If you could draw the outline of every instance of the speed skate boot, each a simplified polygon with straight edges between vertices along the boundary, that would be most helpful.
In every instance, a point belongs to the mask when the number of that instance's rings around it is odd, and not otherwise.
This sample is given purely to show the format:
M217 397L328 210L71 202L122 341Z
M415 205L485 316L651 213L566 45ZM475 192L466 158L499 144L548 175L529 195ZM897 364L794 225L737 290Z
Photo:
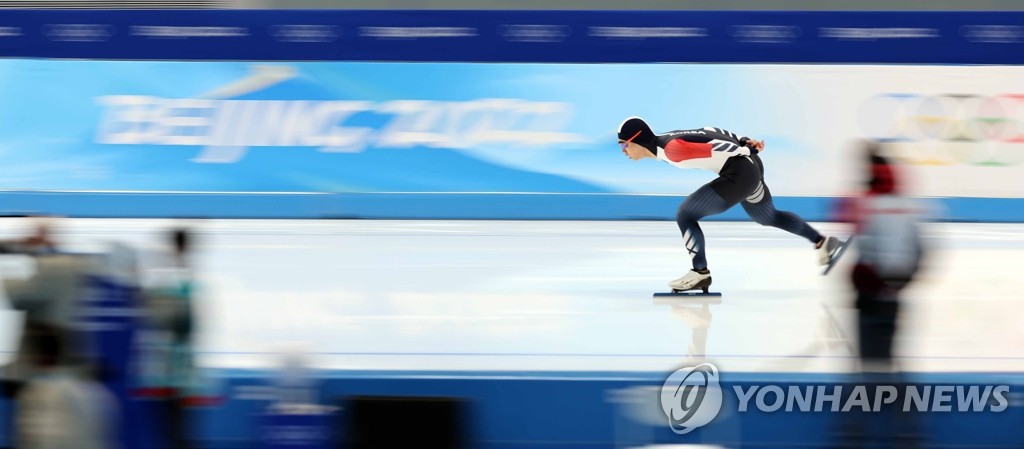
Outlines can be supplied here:
M839 250L843 247L844 242L834 237L828 236L830 237L823 237L823 241L816 246L816 251L819 258L819 264L823 266L828 265Z
M692 290L701 290L707 294L712 281L711 275L709 270L705 269L700 271L692 270L689 271L683 276L670 282L669 286L674 293Z

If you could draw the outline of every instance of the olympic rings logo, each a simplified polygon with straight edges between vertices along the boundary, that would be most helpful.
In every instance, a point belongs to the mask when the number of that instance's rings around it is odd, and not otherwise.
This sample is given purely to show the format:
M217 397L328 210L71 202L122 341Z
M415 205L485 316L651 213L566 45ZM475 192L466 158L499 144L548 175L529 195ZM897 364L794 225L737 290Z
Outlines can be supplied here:
M885 142L891 142L905 162L928 165L966 164L992 166L1009 166L1024 162L1024 131L1024 94L1003 94L991 96L971 94L939 94L933 95L894 93L887 93L871 97L862 104L859 119L866 136Z

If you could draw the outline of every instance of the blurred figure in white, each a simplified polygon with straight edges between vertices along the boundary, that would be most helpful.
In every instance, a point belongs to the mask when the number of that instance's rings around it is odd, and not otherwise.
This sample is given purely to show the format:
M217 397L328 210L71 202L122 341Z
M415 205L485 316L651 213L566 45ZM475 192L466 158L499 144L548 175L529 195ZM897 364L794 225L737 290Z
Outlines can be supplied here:
M308 363L306 351L297 345L289 345L281 350L281 370L275 380L275 386L274 403L271 407L271 411L277 413L306 412L312 408L317 410L316 385L315 379Z
M303 343L282 344L278 352L281 358L279 371L272 379L272 403L262 415L263 423L260 432L263 436L263 447L274 448L283 447L306 448L324 448L332 438L332 417L337 408L319 404L319 382L311 365L308 351Z

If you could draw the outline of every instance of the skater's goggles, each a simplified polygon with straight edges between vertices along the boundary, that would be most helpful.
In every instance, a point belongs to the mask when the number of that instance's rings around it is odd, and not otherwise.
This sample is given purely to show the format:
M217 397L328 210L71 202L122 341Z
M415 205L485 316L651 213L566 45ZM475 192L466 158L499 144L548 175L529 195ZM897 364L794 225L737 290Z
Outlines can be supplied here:
M619 144L622 150L625 150L632 141L639 136L642 132L642 131L643 130L639 131L626 141L620 141Z

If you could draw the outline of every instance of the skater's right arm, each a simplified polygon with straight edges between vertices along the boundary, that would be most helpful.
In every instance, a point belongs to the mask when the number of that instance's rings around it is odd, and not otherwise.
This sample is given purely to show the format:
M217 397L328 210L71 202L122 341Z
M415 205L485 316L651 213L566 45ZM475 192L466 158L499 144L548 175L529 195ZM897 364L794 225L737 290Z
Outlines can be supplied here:
M764 142L746 137L721 128L713 127L706 127L697 129L675 131L668 133L675 138L684 140L688 142L705 143L715 140L728 142L745 147L760 151L764 149Z
M722 137L718 137L718 140L725 140L738 144L736 145L744 146L759 152L764 149L764 141L753 139L745 136L741 136L722 128L709 128L721 133Z

